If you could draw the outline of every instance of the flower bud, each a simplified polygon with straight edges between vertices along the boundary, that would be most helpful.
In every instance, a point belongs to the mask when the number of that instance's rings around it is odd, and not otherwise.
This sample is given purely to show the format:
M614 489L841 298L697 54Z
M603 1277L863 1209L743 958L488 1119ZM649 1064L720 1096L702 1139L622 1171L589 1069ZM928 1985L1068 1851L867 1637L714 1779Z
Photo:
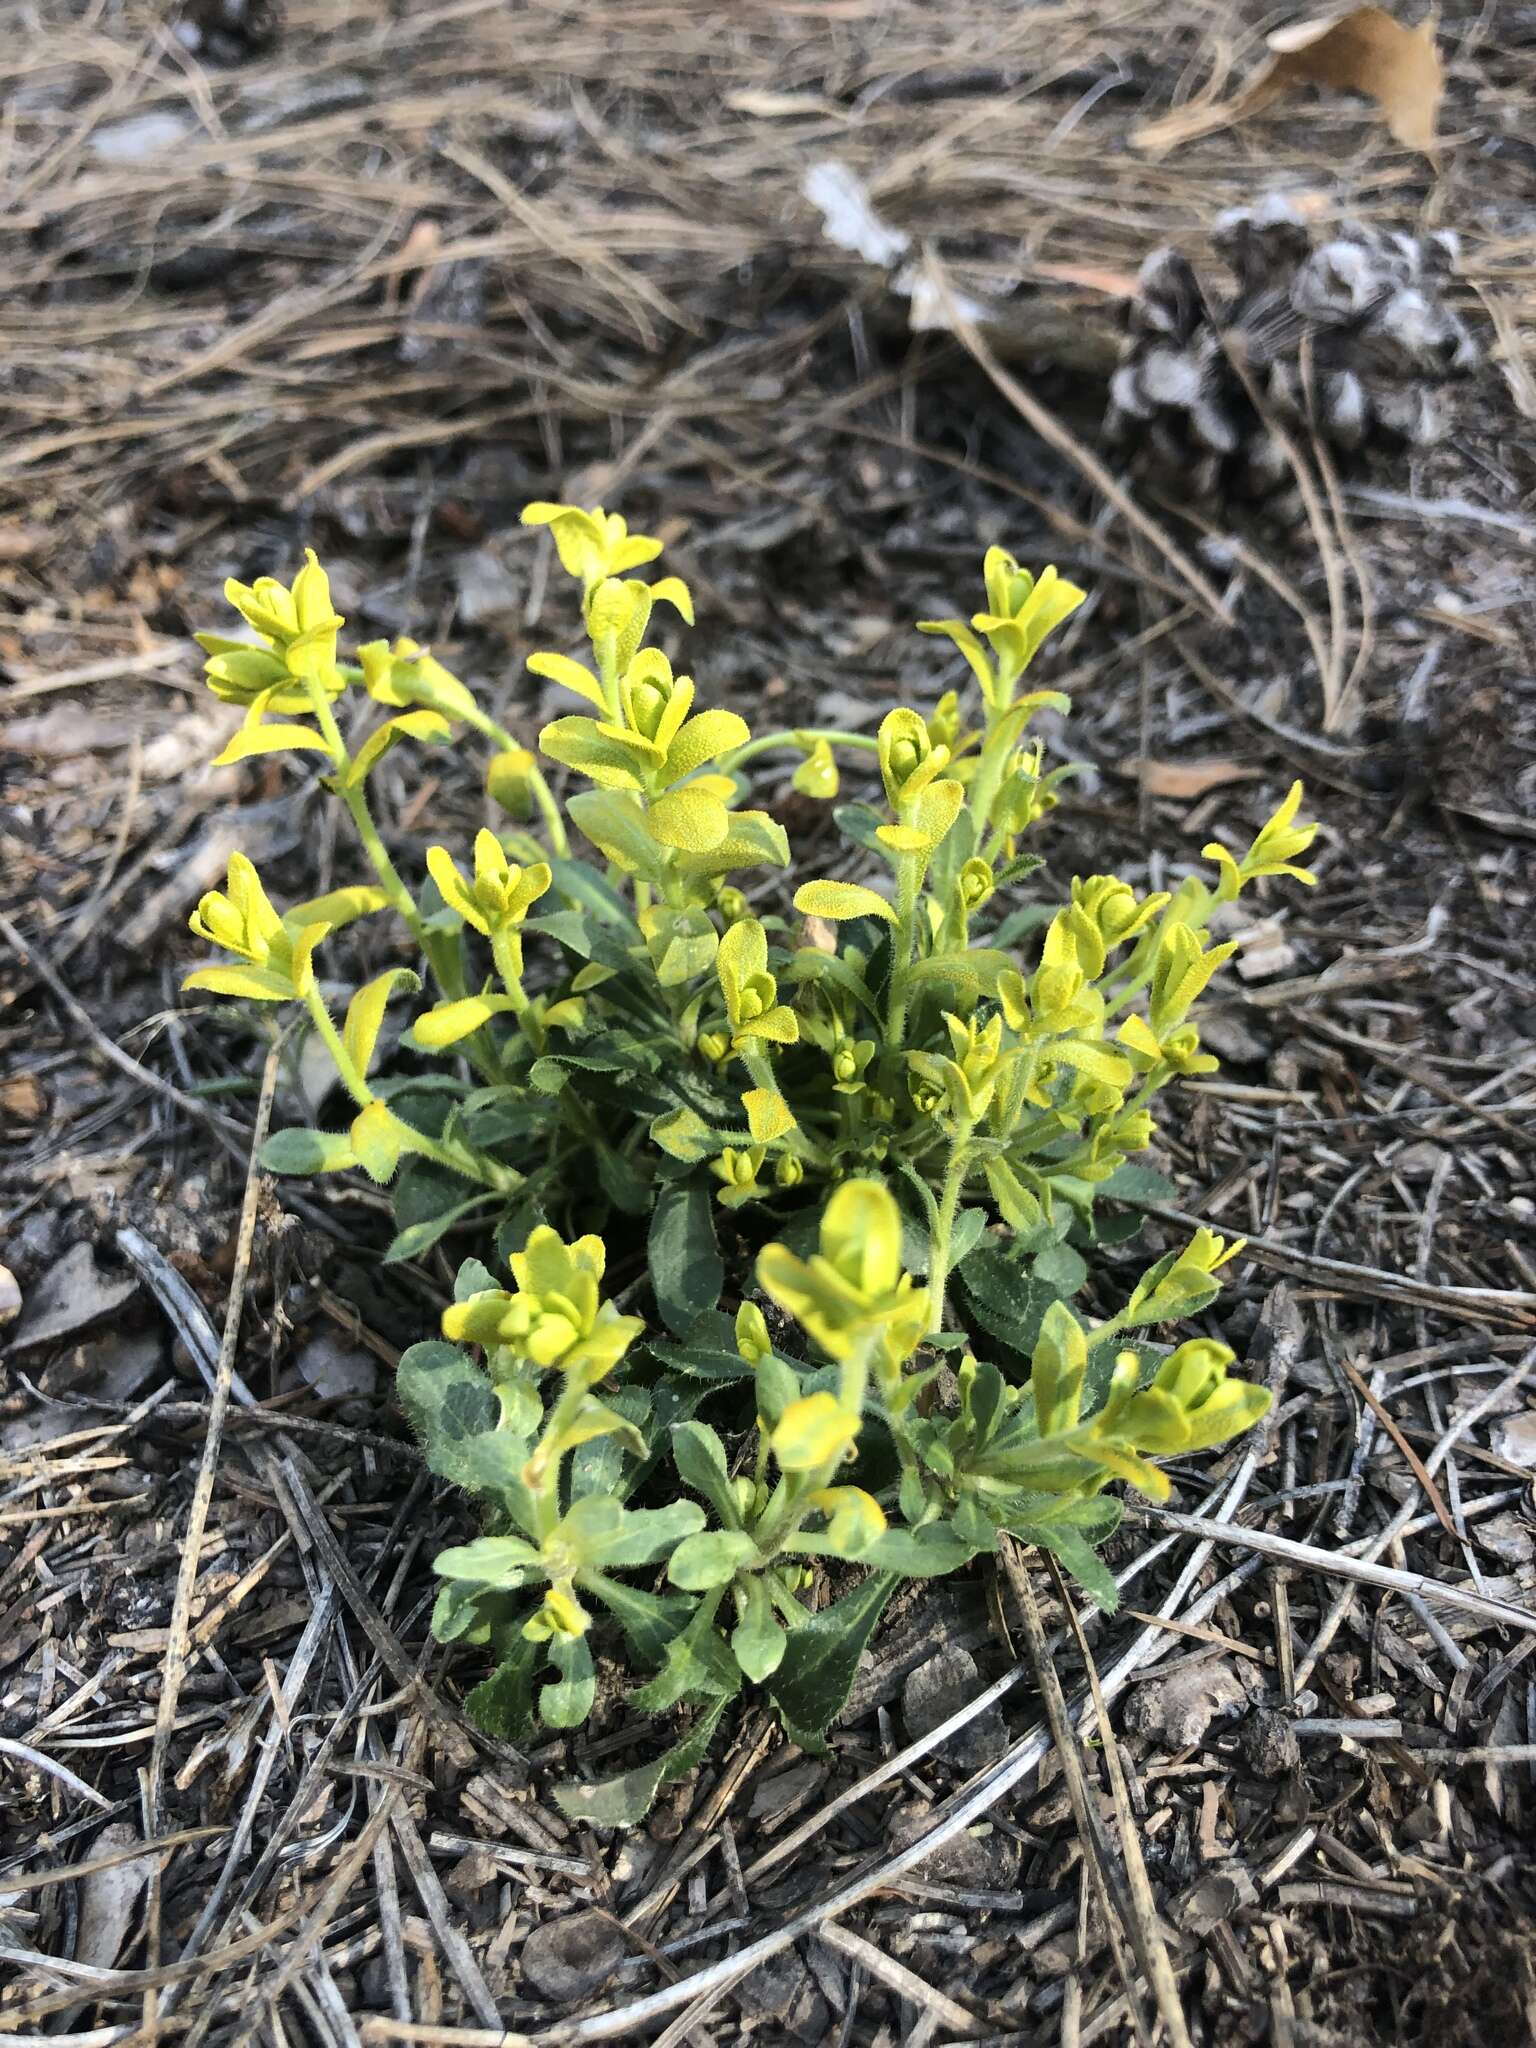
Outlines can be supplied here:
M731 1046L729 1036L724 1032L712 1030L701 1033L697 1041L697 1049L702 1056L713 1064L721 1064L730 1056Z
M993 895L995 884L994 871L989 863L979 858L971 858L964 863L961 869L958 883L960 899L968 915L980 908Z
M535 814L533 775L537 772L534 755L526 748L503 750L492 757L488 768L486 782L487 794L517 822L528 822Z
M735 1322L735 1337L738 1354L747 1365L755 1367L765 1358L772 1354L772 1343L762 1311L753 1302L743 1302L738 1310Z
M838 794L840 783L839 773L830 745L825 741L818 741L793 773L792 786L801 794L820 800L830 800Z
M779 1156L775 1168L775 1181L779 1187L789 1189L798 1186L804 1178L804 1166L800 1158L794 1154L784 1153Z
M716 907L729 925L748 915L748 905L746 897L740 889L727 885L719 889L716 896Z

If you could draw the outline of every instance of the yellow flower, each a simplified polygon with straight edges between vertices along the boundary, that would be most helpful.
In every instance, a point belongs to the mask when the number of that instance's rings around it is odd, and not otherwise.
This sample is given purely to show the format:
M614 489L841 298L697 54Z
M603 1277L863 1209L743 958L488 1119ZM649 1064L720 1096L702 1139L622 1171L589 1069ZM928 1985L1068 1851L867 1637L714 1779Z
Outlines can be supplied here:
M368 693L381 703L396 707L421 706L454 718L473 717L479 709L474 698L465 685L413 639L397 638L392 649L383 640L362 644L356 651Z
M652 561L663 551L660 540L630 534L623 516L605 513L600 506L589 511L572 506L536 501L525 506L520 517L524 525L550 527L559 557L568 574L581 580L588 589L606 578L621 576L624 570Z
M771 1434L770 1447L781 1469L787 1473L812 1471L832 1461L841 1459L856 1441L859 1419L845 1411L831 1392L823 1391L797 1398L788 1404Z
M1304 791L1300 780L1293 782L1284 801L1260 831L1240 862L1217 841L1203 847L1203 857L1216 861L1221 871L1217 902L1233 901L1246 883L1262 876L1283 875L1313 887L1316 878L1310 871L1295 864L1297 857L1309 848L1318 830L1316 822L1298 826L1294 822Z
M510 861L495 834L482 827L475 840L475 870L473 883L465 879L445 848L435 845L428 850L427 867L446 905L480 933L491 936L501 929L521 923L531 905L547 892L551 884L551 869L543 861L524 868Z
M767 1192L759 1177L766 1157L766 1147L754 1146L749 1148L726 1147L718 1157L710 1163L710 1170L723 1184L716 1197L723 1206L737 1208L752 1200L760 1198Z
M231 578L225 585L225 596L259 637L255 644L212 634L196 635L208 658L204 671L211 691L221 699L249 706L261 697L272 711L289 714L311 709L312 701L306 683L314 681L332 698L346 686L336 663L336 635L344 621L333 609L328 580L312 549L306 551L306 563L289 587L268 576L248 587Z
M886 1531L887 1519L876 1499L857 1486L833 1486L818 1489L809 1496L810 1505L820 1509L828 1518L827 1538L835 1552L841 1556L856 1557L876 1541Z
M893 1196L880 1182L855 1178L842 1184L828 1201L820 1226L820 1250L808 1260L801 1260L782 1244L770 1243L760 1253L756 1273L765 1292L796 1319L833 1359L848 1360L863 1340L873 1336L905 1357L925 1327L927 1298L901 1269L901 1218Z
M569 1640L585 1634L590 1618L567 1586L553 1585L547 1589L541 1607L523 1624L522 1635L530 1641Z
M523 1250L509 1259L518 1290L485 1289L443 1311L442 1330L448 1339L511 1348L539 1368L554 1367L590 1386L608 1375L644 1327L641 1318L621 1316L599 1296L606 1256L602 1239L590 1234L566 1244L552 1228L540 1225L531 1233Z
M246 964L197 970L182 982L185 990L201 990L264 1001L281 1001L304 997L314 987L313 950L332 928L329 921L316 921L290 929L272 907L251 861L237 852L229 858L227 892L207 891L188 921L194 934Z
M767 941L765 929L756 919L744 918L731 925L719 942L715 965L731 1026L733 1048L739 1051L753 1040L763 1040L784 1045L796 1043L800 1034L795 1012L778 1002L777 982L767 968Z
M742 1302L735 1320L735 1338L738 1354L745 1363L754 1367L772 1355L773 1345L763 1314L754 1302Z
M1021 568L1013 556L998 546L988 549L983 568L989 608L972 616L972 628L985 635L1015 677L1027 666L1047 636L1086 600L1086 592L1060 578L1054 566L1047 567L1036 577Z

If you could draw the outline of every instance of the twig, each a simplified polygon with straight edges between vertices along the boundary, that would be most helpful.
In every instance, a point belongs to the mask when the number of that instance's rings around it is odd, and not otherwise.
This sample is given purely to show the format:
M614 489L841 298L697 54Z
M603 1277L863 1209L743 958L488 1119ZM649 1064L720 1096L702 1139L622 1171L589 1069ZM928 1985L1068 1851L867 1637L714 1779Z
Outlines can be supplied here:
M1160 1525L1224 1545L1235 1545L1278 1560L1406 1595L1411 1594L1479 1616L1485 1620L1536 1635L1536 1612L1439 1582L1423 1573L1394 1569L1335 1550L1327 1550L1255 1529L1248 1529L1202 1516L1186 1515L1148 1506L1139 1511Z
M188 1667L192 1602L218 1465L224 1422L231 1396L244 1296L253 1247L261 1180L259 1153L269 1124L280 1064L280 1046L273 1044L264 1067L240 1215L234 1266L203 1448L192 1496L170 1619L145 1796L146 1829L151 1835L158 1831L169 1744L182 1684ZM159 1893L161 1864L152 1865L149 1891L147 1955L150 1969L159 1962ZM146 1997L145 2024L153 2031L156 2002L153 1989Z

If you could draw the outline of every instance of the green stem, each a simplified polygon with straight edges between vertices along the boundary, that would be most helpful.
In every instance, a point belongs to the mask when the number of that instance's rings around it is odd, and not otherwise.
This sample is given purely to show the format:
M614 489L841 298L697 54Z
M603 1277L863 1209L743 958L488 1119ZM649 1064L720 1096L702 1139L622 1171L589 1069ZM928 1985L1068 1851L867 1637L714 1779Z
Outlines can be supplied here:
M531 1490L535 1539L542 1543L549 1535L560 1518L560 1460L554 1448L571 1422L585 1397L586 1390L579 1380L565 1377L561 1392L547 1418L536 1448L525 1469L536 1475Z
M930 1237L929 1266L929 1319L926 1335L937 1335L943 1328L954 1224L969 1165L974 1119L960 1121L953 1138L949 1162L939 1201L936 1221Z
M905 853L899 856L898 875L897 920L892 943L892 964L886 1032L887 1049L896 1053L902 1049L908 1000L907 979L913 949L921 874L917 855Z
M425 927L409 891L396 870L369 811L364 787L360 786L340 791L365 852L392 904L405 921L424 950L430 951Z
M502 1193L511 1193L523 1184L523 1177L515 1169L503 1165L461 1143L440 1141L420 1132L391 1112L392 1121L399 1131L401 1151L426 1157L456 1173ZM377 1099L347 1050L317 985L310 987L305 996L306 1007L331 1056L342 1083L359 1109L368 1109Z
M359 1108L367 1108L375 1098L346 1048L317 985L311 984L304 998L309 1013L331 1056L341 1081Z
M491 941L493 958L498 974L513 1005L513 1013L520 1017L528 1007L528 999L523 989L517 956L518 946L517 935L503 928L493 931Z
M316 677L305 679L314 713L336 769L338 793L342 796L364 849L393 907L403 916L417 940L430 955L426 932L411 896L395 868L372 819L363 784L348 788L346 781L351 759L326 692Z
M765 752L777 750L804 751L805 745L824 743L875 752L878 744L874 735L847 732L835 729L796 728L783 730L754 739L721 757L715 764L715 772L729 773Z

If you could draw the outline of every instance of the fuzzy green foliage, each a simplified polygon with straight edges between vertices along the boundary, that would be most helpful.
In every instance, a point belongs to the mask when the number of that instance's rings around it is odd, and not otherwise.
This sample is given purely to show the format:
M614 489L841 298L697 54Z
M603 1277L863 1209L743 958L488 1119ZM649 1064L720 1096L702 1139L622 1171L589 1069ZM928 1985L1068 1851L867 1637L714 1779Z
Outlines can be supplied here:
M227 586L253 639L202 636L211 687L246 713L222 760L286 751L324 756L323 782L350 815L373 878L279 914L242 855L191 921L220 957L186 986L253 1002L302 1004L353 1103L346 1130L277 1132L264 1157L274 1172L361 1170L395 1191L398 1260L470 1226L495 1266L467 1259L441 1335L402 1359L398 1394L435 1470L477 1496L488 1533L439 1557L438 1636L483 1646L495 1668L469 1699L482 1722L513 1739L582 1722L594 1699L593 1630L624 1639L645 1709L696 1708L688 1734L652 1765L560 1795L571 1813L614 1825L637 1820L666 1779L692 1766L743 1681L766 1687L798 1742L814 1746L845 1699L863 1647L900 1579L954 1571L1009 1531L1054 1553L1105 1606L1115 1589L1095 1550L1118 1521L1112 1482L1165 1496L1158 1458L1204 1449L1251 1426L1268 1404L1212 1339L1157 1348L1144 1333L1210 1306L1233 1247L1206 1231L1153 1267L1107 1320L1073 1311L1093 1244L1124 1231L1095 1201L1156 1199L1159 1177L1129 1162L1153 1137L1153 1098L1179 1077L1213 1070L1191 1011L1233 945L1209 942L1211 914L1262 875L1308 880L1297 787L1243 857L1212 845L1218 879L1143 898L1113 874L1079 877L1056 909L1020 895L1038 861L1021 843L1059 798L1030 722L1061 695L1021 688L1029 662L1083 593L990 549L981 612L923 626L960 648L978 683L975 725L952 692L928 715L898 706L872 735L814 730L754 737L736 712L708 707L647 636L658 604L691 623L687 586L633 576L661 547L603 511L531 505L581 592L586 658L541 652L528 665L584 704L540 732L539 753L566 773L559 802L533 754L485 714L467 687L409 639L341 654L328 581L312 554L294 582ZM369 808L369 777L393 746L449 744L467 727L494 743L486 789L510 820L462 853L434 844L413 887L392 864ZM797 790L833 802L850 763L865 762L869 789L834 812L862 878L796 877L784 829L751 801L747 764L773 749L798 752ZM394 913L415 935L423 972L392 968L353 993L338 1027L316 977L316 950L351 919ZM817 1611L809 1598L822 1559L860 1570L851 1588ZM390 1004L414 1004L392 1072L374 1071ZM337 714L362 696L389 713L350 745ZM607 1297L608 1253L620 1260L628 1314ZM568 823L596 857L573 857Z

